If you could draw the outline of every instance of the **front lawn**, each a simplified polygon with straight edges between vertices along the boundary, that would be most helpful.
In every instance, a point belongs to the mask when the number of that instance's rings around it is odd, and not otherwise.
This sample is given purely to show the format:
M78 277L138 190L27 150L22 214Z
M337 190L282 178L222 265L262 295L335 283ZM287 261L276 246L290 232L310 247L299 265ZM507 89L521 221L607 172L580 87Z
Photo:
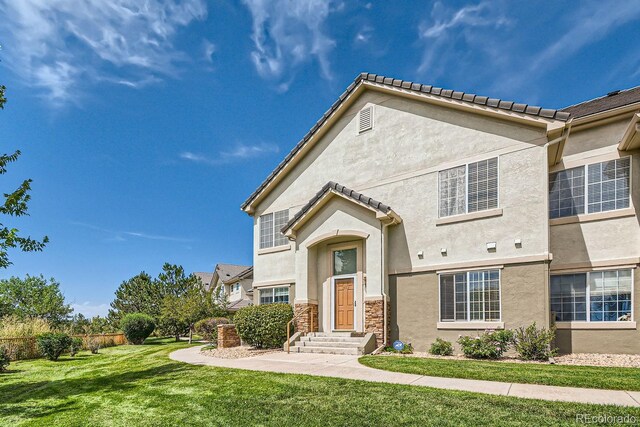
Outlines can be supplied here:
M296 375L255 372L190 365L172 361L166 355L189 344L156 340L147 345L115 347L103 350L97 356L84 353L73 359L65 357L56 362L41 360L11 363L11 372L0 375L0 424L4 426L242 426L263 425L286 426L314 426L435 425L439 426L484 425L572 425L577 413L640 416L640 409L539 401L418 387Z
M577 366L524 363L515 363L473 360L461 360L409 357L387 356L366 356L359 359L360 363L373 368L405 373L441 377L472 379L516 383L524 383L548 385L634 391L640 391L640 368L624 368Z

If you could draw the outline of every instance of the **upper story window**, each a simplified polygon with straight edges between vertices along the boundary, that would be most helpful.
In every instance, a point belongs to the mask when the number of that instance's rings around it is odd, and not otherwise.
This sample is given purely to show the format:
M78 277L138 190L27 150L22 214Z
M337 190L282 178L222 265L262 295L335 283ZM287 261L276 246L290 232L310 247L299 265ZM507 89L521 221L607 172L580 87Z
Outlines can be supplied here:
M285 245L288 243L287 237L279 231L286 225L289 220L289 210L284 210L273 213L271 213L260 216L259 221L259 229L260 237L259 248L261 249Z
M443 217L468 213L497 208L498 204L498 158L493 158L445 170L439 172L439 216Z
M632 321L632 270L623 270L603 271L584 273L557 275L551 276L551 310L555 313L555 321Z
M627 208L630 206L630 157L629 157L582 166L552 173L549 180L549 218L557 218L588 213L595 213Z

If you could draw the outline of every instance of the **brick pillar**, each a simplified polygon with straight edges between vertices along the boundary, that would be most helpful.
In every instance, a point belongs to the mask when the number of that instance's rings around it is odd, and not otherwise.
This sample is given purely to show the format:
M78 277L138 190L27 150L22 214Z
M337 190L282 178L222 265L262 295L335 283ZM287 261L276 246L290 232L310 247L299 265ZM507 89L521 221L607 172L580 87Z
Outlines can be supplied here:
M217 340L217 344L218 348L225 348L236 347L241 345L241 341L238 335L234 324L222 324L217 326L218 335Z
M295 321L296 331L304 333L319 331L318 320L318 304L314 303L295 303L294 308L294 315L298 316ZM311 321L313 318L313 330L311 330ZM312 307L304 313L303 312L308 307Z
M389 343L383 343L384 335L384 304L382 299L377 300L369 300L365 301L365 332L370 333L374 333L376 337L376 346L386 345ZM387 340L389 337L390 313L390 304L387 304Z

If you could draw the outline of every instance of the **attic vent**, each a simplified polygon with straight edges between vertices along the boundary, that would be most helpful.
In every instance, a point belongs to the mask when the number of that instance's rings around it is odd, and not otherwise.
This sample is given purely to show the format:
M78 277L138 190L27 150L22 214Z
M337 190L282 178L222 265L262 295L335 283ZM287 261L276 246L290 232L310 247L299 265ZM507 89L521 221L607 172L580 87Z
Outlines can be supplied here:
M358 133L362 133L373 128L373 108L371 105L360 110L359 115L358 129Z

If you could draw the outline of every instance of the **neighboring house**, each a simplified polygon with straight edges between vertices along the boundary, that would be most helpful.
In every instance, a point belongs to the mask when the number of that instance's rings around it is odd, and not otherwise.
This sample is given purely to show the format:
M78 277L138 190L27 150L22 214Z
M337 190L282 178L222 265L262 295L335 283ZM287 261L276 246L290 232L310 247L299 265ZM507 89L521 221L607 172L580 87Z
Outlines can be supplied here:
M212 286L215 292L221 291L228 299L230 311L236 311L240 308L253 304L253 290L252 286L253 278L253 267L247 266L228 264L217 264L213 273L212 282Z
M423 351L438 337L455 342L459 335L480 333L486 329L515 328L536 323L538 327L558 326L557 345L562 352L640 353L640 335L637 329L640 250L640 124L640 87L556 111L364 73L359 76L241 207L254 218L254 303L288 301L294 305L300 331L309 331L312 321L318 331L374 332L378 345L400 339Z
M212 285L213 273L203 272L195 272L194 275L199 278L204 286L205 290L208 291L211 289Z

